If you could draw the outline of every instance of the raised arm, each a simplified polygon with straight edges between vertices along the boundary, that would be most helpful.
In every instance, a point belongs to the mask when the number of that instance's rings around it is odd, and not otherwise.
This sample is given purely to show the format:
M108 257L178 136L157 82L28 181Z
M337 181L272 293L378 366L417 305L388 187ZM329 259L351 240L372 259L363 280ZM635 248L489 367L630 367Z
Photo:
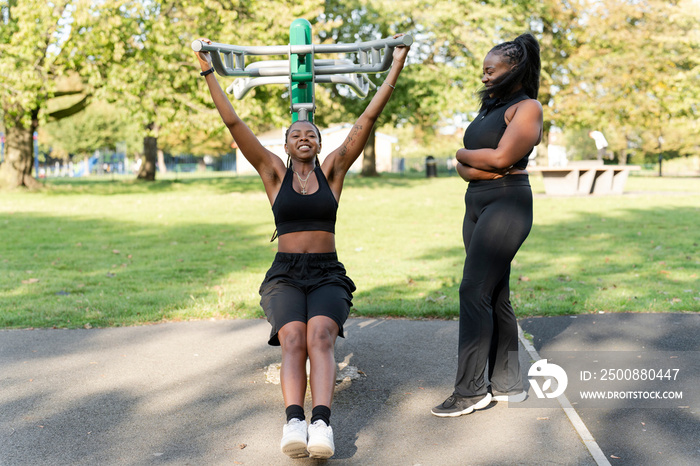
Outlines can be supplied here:
M455 155L458 161L471 167L486 171L495 171L508 168L530 152L541 141L543 125L543 114L541 105L537 100L529 99L514 105L514 110L504 134L496 149L481 149L475 150L459 149ZM506 118L510 116L507 111Z
M250 129L236 113L230 101L220 86L214 73L208 73L205 78L214 103L222 119L243 155L247 159L260 175L265 186L268 196L272 202L284 177L285 167L280 158L269 150L265 149ZM203 72L212 69L212 60L209 52L195 52ZM205 42L212 43L207 39L199 39Z
M329 154L323 162L323 168L330 185L337 196L340 191L346 173L362 152L373 127L390 98L399 75L403 68L410 46L398 46L394 48L392 65L382 85L378 87L375 95L356 122L342 145ZM396 34L395 38L401 36Z

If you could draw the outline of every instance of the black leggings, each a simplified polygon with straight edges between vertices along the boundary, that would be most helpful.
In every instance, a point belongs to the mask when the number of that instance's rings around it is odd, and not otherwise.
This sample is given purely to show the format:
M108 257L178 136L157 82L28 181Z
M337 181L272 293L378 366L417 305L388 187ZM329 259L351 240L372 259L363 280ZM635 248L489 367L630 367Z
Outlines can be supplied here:
M510 265L518 250L530 232L533 220L532 194L527 175L512 175L496 180L470 182L465 197L466 211L463 226L463 237L466 253L462 282L460 286L460 317L458 367L454 394L461 396L476 396L486 394L487 388L484 378L487 361L489 362L489 380L493 389L502 392L522 391L523 387L517 354L518 348L517 321L509 299L509 287Z

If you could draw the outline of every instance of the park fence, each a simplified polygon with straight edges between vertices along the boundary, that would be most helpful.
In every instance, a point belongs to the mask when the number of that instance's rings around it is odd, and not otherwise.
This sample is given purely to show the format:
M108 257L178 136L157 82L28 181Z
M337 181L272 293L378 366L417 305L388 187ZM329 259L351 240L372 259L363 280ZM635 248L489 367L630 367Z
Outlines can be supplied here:
M125 153L111 150L96 150L92 156L81 159L75 156L70 160L56 159L46 155L39 158L36 168L36 172L39 178L128 175L136 175L142 162L140 158L128 157ZM236 172L236 159L235 152L219 156L196 156L188 154L180 154L176 155L165 153L157 166L159 173L168 172L185 173L201 171L227 171Z

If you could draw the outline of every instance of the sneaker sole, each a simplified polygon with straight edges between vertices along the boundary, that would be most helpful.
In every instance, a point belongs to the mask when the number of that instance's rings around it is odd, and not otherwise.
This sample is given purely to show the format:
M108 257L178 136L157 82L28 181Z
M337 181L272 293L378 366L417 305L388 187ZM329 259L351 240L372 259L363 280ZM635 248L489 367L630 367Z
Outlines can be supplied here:
M527 392L524 391L520 393L515 395L502 395L492 396L492 400L498 402L512 402L517 403L525 401L528 397Z
M447 413L436 412L431 410L432 414L438 417L457 417L463 415L469 414L478 409L482 409L489 405L492 400L491 395L487 393L487 395L480 401L475 404L464 410L459 412Z
M327 459L333 456L334 450L327 446L323 445L318 445L316 446L312 446L308 447L308 450L310 458L321 459Z
M302 442L292 442L282 447L282 452L286 455L292 458L302 458L310 456L307 450L307 445Z

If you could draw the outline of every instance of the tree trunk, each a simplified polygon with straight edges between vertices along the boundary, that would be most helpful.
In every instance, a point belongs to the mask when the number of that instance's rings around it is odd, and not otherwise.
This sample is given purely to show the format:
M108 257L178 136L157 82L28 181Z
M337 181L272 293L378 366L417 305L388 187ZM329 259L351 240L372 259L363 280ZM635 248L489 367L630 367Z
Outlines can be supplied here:
M620 165L626 165L627 163L627 151L625 150L619 150L617 155L618 159L617 163Z
M374 177L378 176L376 168L376 148L375 143L376 139L375 134L375 127L373 127L371 131L367 142L364 148L364 154L363 158L361 176L370 177Z
M156 166L157 160L157 137L147 136L144 139L144 147L143 162L140 167L137 179L149 181L155 181Z
M41 183L31 176L34 164L34 144L33 135L38 125L38 121L34 118L28 128L18 123L14 125L6 125L6 137L4 161L0 167L0 187L9 188L27 187L33 189L41 187Z

